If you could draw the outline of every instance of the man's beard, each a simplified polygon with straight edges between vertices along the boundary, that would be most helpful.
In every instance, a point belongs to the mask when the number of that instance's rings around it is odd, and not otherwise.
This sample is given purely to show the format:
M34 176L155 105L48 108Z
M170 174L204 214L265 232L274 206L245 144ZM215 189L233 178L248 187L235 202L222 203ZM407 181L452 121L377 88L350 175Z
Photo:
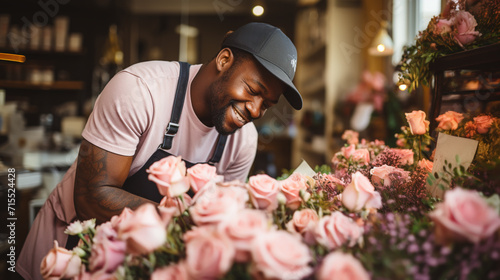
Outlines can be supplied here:
M225 72L221 78L221 79L215 82L211 85L209 89L210 93L210 110L212 114L212 122L218 132L223 135L228 135L234 133L236 130L229 131L223 127L226 121L226 114L227 110L231 107L234 101L228 101L223 97L227 96L224 92L224 86L223 86L229 77L228 72ZM221 107L218 106L227 102L227 104Z

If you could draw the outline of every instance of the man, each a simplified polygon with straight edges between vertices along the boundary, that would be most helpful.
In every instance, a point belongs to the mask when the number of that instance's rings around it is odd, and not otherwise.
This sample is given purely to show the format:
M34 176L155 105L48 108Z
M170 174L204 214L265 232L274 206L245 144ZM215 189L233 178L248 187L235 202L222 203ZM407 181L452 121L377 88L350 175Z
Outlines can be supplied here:
M159 202L161 197L153 183L147 180L146 169L154 162L168 155L182 156L188 166L196 163L207 162L215 165L218 174L224 175L225 180L245 180L253 162L257 144L257 133L252 121L261 117L269 107L275 105L282 94L296 110L302 108L302 99L292 82L296 65L296 51L292 41L277 28L264 23L250 23L227 35L217 56L207 64L188 67L185 63L155 61L136 64L115 75L102 92L82 134L83 138L78 158L61 182L51 194L37 216L18 260L17 271L27 279L41 279L39 268L42 259L52 247L53 240L57 240L61 247L72 248L77 244L63 232L72 221L94 218L101 223L120 213L124 207L135 208L144 203Z

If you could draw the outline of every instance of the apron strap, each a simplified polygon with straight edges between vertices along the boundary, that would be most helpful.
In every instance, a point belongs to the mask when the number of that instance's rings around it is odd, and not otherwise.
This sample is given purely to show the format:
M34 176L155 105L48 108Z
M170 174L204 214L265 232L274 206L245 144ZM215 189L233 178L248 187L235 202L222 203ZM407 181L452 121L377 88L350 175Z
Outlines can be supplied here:
M214 164L219 162L222 156L223 150L224 150L227 139L227 135L219 135L215 150L213 155L209 161L207 163L210 165L214 165Z
M172 109L170 121L166 129L161 147L163 149L167 150L171 148L173 139L177 132L179 127L179 122L183 107L187 86L189 78L189 69L190 65L185 62L179 62L180 68L180 74L178 80L178 84L176 90L174 102Z

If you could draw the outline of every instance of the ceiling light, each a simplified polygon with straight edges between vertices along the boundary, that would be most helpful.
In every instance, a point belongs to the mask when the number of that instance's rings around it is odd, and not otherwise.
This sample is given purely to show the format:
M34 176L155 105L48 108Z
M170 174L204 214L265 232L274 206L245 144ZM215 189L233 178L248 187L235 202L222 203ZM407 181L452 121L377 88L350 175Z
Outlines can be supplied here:
M252 10L252 12L255 16L259 17L263 15L264 13L264 7L260 5L255 5Z

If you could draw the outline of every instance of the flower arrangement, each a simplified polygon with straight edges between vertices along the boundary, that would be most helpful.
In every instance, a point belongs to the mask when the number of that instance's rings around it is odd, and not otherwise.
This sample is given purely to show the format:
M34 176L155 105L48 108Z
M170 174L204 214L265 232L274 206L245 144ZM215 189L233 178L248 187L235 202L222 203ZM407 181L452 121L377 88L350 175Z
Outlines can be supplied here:
M247 182L227 181L216 174L214 166L199 164L187 169L179 157L170 156L152 165L148 171L164 197L158 207L146 203L134 211L127 208L108 222L96 226L94 220L73 222L65 233L80 236L80 244L71 251L58 247L57 242L41 264L41 273L45 279L73 278L78 279L331 279L333 275L341 279L498 279L500 275L500 191L493 193L481 193L475 188L482 178L470 173L462 173L459 181L455 181L442 199L432 197L427 190L426 181L432 169L432 162L423 158L418 160L419 145L408 145L409 148L389 148L381 141L358 140L359 135L352 131L346 131L342 137L348 142L332 159L331 165L319 167L309 175L294 172L275 179L265 174L251 176ZM415 139L422 137L428 140L428 122L419 111L407 114L409 123L408 133ZM457 114L449 114L451 122L440 116L441 129L465 134L465 125L459 125L468 118L461 119ZM472 119L476 126L476 137L487 129L488 133L498 133L498 119L491 121L478 117ZM196 194L192 198L186 194L188 188Z
M463 137L479 141L477 154L475 158L475 164L482 168L486 165L495 165L498 161L500 157L500 119L489 114L480 114L476 116L469 114L464 114L450 111L440 115L435 120L439 122L436 131L459 137Z
M432 18L425 30L419 32L415 44L404 49L401 64L401 71L400 80L409 84L408 90L410 92L421 84L426 85L430 85L431 75L429 65L439 57L499 42L500 40L500 3L495 0L448 0L447 4L440 15Z

